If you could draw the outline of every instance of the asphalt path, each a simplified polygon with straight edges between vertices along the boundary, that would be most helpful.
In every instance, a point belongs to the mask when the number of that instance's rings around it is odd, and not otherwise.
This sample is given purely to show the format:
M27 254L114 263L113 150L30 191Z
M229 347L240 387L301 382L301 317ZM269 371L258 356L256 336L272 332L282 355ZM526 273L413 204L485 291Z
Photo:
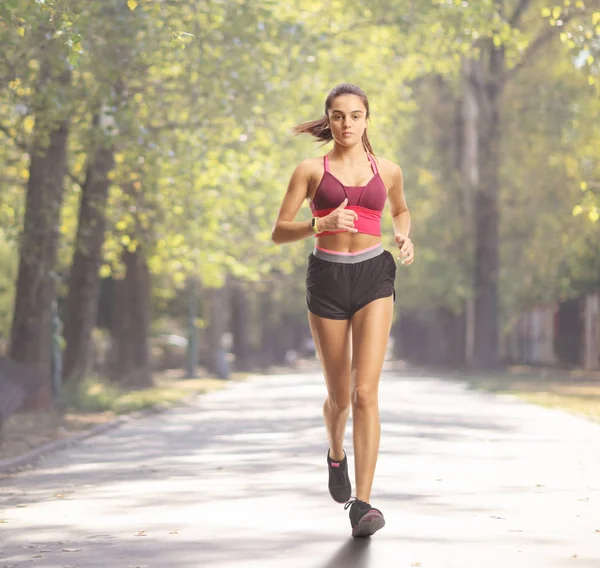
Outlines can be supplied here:
M600 568L600 425L560 411L540 408L509 397L474 391L459 381L388 371L382 377L380 392L382 442L371 502L385 514L386 526L370 539L351 539L348 513L328 496L326 461L327 443L320 410L326 393L319 373L262 376L229 383L221 390L201 396L193 403L132 421L43 458L35 467L0 478L0 568L33 567L164 568L472 568ZM345 446L353 469L350 422Z

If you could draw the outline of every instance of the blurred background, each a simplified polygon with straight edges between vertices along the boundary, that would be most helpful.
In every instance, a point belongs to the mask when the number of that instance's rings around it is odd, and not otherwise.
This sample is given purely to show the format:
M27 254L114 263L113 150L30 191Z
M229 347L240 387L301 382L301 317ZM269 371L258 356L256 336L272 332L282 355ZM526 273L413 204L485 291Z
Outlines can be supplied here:
M483 370L518 364L594 370L600 368L600 6L591 0L373 0L367 4L346 0L3 0L0 11L0 270L1 409L5 416L18 406L48 407L81 397L81 384L91 393L148 388L171 369L182 377L210 376L220 378L314 359L304 297L305 266L313 239L276 248L269 237L288 179L299 161L331 150L290 132L295 124L321 117L327 93L340 82L357 83L368 95L371 108L370 137L376 154L401 164L417 256L414 266L399 269L390 357L410 364ZM385 246L393 248L391 218L384 214ZM298 218L310 218L307 205Z

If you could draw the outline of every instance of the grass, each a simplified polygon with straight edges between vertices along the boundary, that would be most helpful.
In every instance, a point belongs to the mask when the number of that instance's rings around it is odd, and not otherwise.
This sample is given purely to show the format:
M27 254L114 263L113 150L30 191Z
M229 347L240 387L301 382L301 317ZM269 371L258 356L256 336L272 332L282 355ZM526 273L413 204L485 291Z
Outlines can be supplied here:
M528 402L551 408L561 409L600 422L600 373L596 372L585 373L577 370L541 369L525 367L514 367L509 369L504 373L495 373L487 375L461 374L460 378L465 380L471 387L489 392L508 394L514 395Z
M63 394L67 410L71 412L96 412L109 411L117 415L143 410L160 406L169 406L193 394L200 394L222 388L227 381L208 377L192 379L184 379L172 373L164 373L154 377L154 385L147 388L132 390L125 389L96 377L88 377L74 387L65 386Z
M9 418L4 425L0 445L0 460L8 459L22 455L44 444L64 438L114 420L119 415L154 408L174 405L193 395L214 391L224 387L228 381L208 377L189 379L181 378L181 371L155 374L152 387L136 390L127 390L96 377L88 377L76 387L66 386L63 391L65 406L64 411L54 410L16 413ZM232 373L232 380L241 380L247 377L246 373Z

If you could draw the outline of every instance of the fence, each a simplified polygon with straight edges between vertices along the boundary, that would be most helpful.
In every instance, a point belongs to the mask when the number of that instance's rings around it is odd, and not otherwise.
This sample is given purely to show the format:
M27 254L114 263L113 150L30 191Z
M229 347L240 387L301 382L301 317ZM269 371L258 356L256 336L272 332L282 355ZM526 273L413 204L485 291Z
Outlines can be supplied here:
M502 355L506 363L536 365L555 365L576 366L588 370L600 370L600 291L581 298L534 307L518 315L511 323L508 330L503 334Z

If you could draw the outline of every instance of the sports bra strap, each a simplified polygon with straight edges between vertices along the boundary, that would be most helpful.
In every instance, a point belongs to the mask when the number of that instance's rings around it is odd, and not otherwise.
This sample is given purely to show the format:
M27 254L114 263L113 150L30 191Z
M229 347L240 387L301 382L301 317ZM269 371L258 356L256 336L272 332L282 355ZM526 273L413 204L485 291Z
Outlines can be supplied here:
M369 160L371 164L373 171L373 172L377 176L378 172L377 166L375 161L370 154L367 154ZM324 155L324 170L328 172L330 171L329 168L328 154Z
M372 166L374 174L377 175L378 173L378 171L377 166L375 161L370 154L367 154Z

